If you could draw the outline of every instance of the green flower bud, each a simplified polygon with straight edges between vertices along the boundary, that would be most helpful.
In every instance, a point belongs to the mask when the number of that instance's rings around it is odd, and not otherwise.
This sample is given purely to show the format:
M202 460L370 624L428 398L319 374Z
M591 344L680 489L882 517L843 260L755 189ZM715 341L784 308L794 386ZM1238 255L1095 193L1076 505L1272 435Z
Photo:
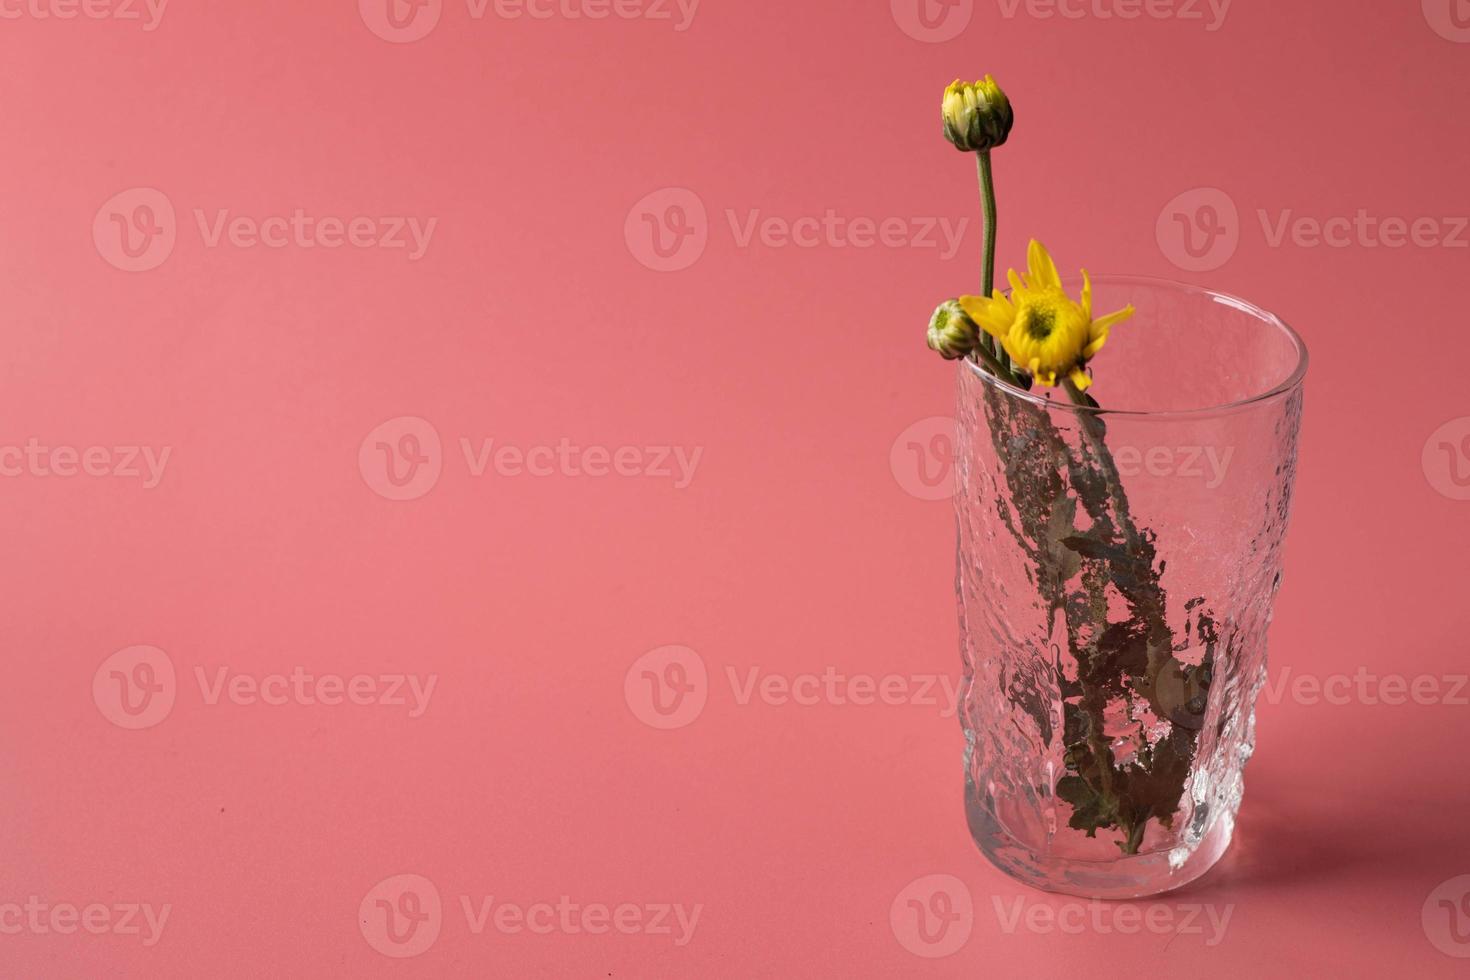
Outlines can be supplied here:
M987 75L982 81L967 83L957 80L945 89L942 106L944 135L957 149L967 152L986 151L1005 143L1013 123L1013 111L1008 98L991 76Z
M947 360L961 359L970 353L979 344L980 330L976 323L964 311L957 300L951 299L942 304L935 310L927 331L927 343L929 348L939 353Z

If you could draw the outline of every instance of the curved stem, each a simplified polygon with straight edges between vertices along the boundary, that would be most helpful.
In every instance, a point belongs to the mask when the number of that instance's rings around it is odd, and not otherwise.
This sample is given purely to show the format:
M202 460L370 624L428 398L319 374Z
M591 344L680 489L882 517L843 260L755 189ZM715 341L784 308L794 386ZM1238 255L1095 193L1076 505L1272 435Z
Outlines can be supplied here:
M1025 388L1026 386L1022 380L1015 375L1008 365L1000 362L987 344L983 342L974 349L975 354L983 366L993 375L1017 387ZM983 340L990 340L989 335L983 335Z

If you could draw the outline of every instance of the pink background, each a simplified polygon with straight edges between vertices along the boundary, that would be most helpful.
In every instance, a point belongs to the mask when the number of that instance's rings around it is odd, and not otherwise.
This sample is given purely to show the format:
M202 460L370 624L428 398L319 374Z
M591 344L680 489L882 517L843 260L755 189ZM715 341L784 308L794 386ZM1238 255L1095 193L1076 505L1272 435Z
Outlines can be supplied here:
M673 18L566 17L610 7L570 0L545 20L433 0L396 36L380 3L168 3L161 19L76 16L66 0L0 1L0 302L6 337L0 412L5 682L0 691L0 975L18 977L856 976L1465 974L1470 908L1447 914L1470 887L1470 799L1463 556L1470 527L1470 396L1463 385L1470 27L1465 0L1233 2L1221 22L1207 3L1072 0L1066 9L989 0L932 6L926 31L911 1L702 0L683 31L675 4L621 0L618 9ZM1066 265L1197 281L1249 297L1295 323L1313 351L1295 520L1273 634L1272 677L1287 693L1263 705L1237 845L1220 868L1188 891L1135 905L1168 930L1016 887L982 860L963 826L959 726L924 680L957 678L951 509L890 458L902 432L952 410L953 373L921 344L933 304L972 286L979 243L972 164L941 141L936 115L943 85L988 70L1013 94L1020 122L999 158L1004 268L1036 234ZM293 215L322 219L438 219L426 249L211 245L195 217ZM472 930L460 899L702 908L692 935ZM437 675L427 707L208 699L195 671L262 678L300 668L316 676ZM624 448L623 475L585 476L583 462L472 474L459 443ZM903 680L898 704L740 696L751 670L790 681L826 672ZM1435 704L1293 697L1292 681L1360 672L1438 681ZM384 956L374 897L422 887L423 877L443 902L410 958ZM1323 221L1364 211L1374 218L1434 219L1397 248L1355 228L1334 247L1274 230L1284 213ZM843 220L899 218L886 245L823 229L803 247L742 233L753 212L789 223L830 211ZM110 667L136 680L136 645L155 647L156 716L128 729ZM14 923L4 904L107 905L96 935ZM928 946L904 911L947 888L959 930ZM1169 231L1210 203L1219 219L1214 251L1193 260ZM402 494L386 478L373 430L381 438L426 460ZM158 942L114 928L128 903L171 908ZM171 452L154 487L111 451L130 445ZM644 666L689 688L667 718L649 703ZM958 255L912 239L936 220L969 220ZM156 230L130 271L112 214ZM702 453L683 488L644 446ZM691 232L671 257L654 252L645 214ZM27 440L76 452L16 465Z

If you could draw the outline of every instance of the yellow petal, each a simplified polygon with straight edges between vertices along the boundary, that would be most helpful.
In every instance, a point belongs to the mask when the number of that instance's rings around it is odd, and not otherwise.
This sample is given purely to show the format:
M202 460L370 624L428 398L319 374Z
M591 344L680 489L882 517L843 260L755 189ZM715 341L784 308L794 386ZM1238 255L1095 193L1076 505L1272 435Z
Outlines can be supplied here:
M1008 270L1008 279L1014 295L1024 292L1027 287L1024 280L1015 269Z
M989 334L1001 338L1008 332L1015 317L1014 307L1002 297L992 297L962 296L957 300L965 313Z
M1081 391L1087 390L1092 385L1092 380L1081 367L1074 367L1070 373L1070 378L1076 387Z
M1012 301L1007 297L1001 294L997 294L991 297L991 315L998 320L1002 320L1008 325L1014 322L1016 315L1016 308Z
M1105 344L1109 338L1109 332L1105 329L1101 334L1096 336L1084 349L1082 353L1083 359L1091 359Z
M1133 316L1136 311L1133 306L1129 305L1124 309L1092 321L1091 332L1093 336L1106 333L1110 327Z
M1081 304L1084 316L1090 320L1092 311L1092 289L1089 275L1085 267L1082 271L1083 283L1081 298Z
M1032 285L1036 288L1060 287L1060 278L1054 261L1044 246L1033 238L1028 249L1028 269Z
M991 300L984 297L961 295L957 301L966 314L977 321L989 312Z

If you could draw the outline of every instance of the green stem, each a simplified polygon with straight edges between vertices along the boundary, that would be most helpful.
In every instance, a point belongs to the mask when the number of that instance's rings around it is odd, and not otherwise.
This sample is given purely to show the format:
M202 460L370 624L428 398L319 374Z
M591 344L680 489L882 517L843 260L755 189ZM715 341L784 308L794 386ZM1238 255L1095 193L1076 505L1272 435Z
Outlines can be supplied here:
M1097 459L1114 506L1120 528L1131 546L1137 546L1140 534L1133 522L1127 499L1115 461L1106 443L1103 425L1095 410L1100 407L1095 400L1086 395L1069 377L1063 381L1063 386L1073 404L1085 410L1078 413L1080 428L1090 443Z
M990 150L977 152L977 167L980 186L983 217L983 267L982 294L988 298L994 294L994 276L998 220L992 160ZM1000 342L986 333L980 341L1009 372L1013 377L1017 377L1013 363Z
M994 277L997 221L997 210L991 154L989 150L977 152L977 165L981 189L981 195L984 220L984 268L982 284L983 296L988 297L992 296L994 287Z
M986 344L982 343L973 350L982 364L991 374L1012 385L1023 388L1027 387L1022 380L1016 376L1008 365L1000 362L997 357ZM983 335L988 339L988 335Z

